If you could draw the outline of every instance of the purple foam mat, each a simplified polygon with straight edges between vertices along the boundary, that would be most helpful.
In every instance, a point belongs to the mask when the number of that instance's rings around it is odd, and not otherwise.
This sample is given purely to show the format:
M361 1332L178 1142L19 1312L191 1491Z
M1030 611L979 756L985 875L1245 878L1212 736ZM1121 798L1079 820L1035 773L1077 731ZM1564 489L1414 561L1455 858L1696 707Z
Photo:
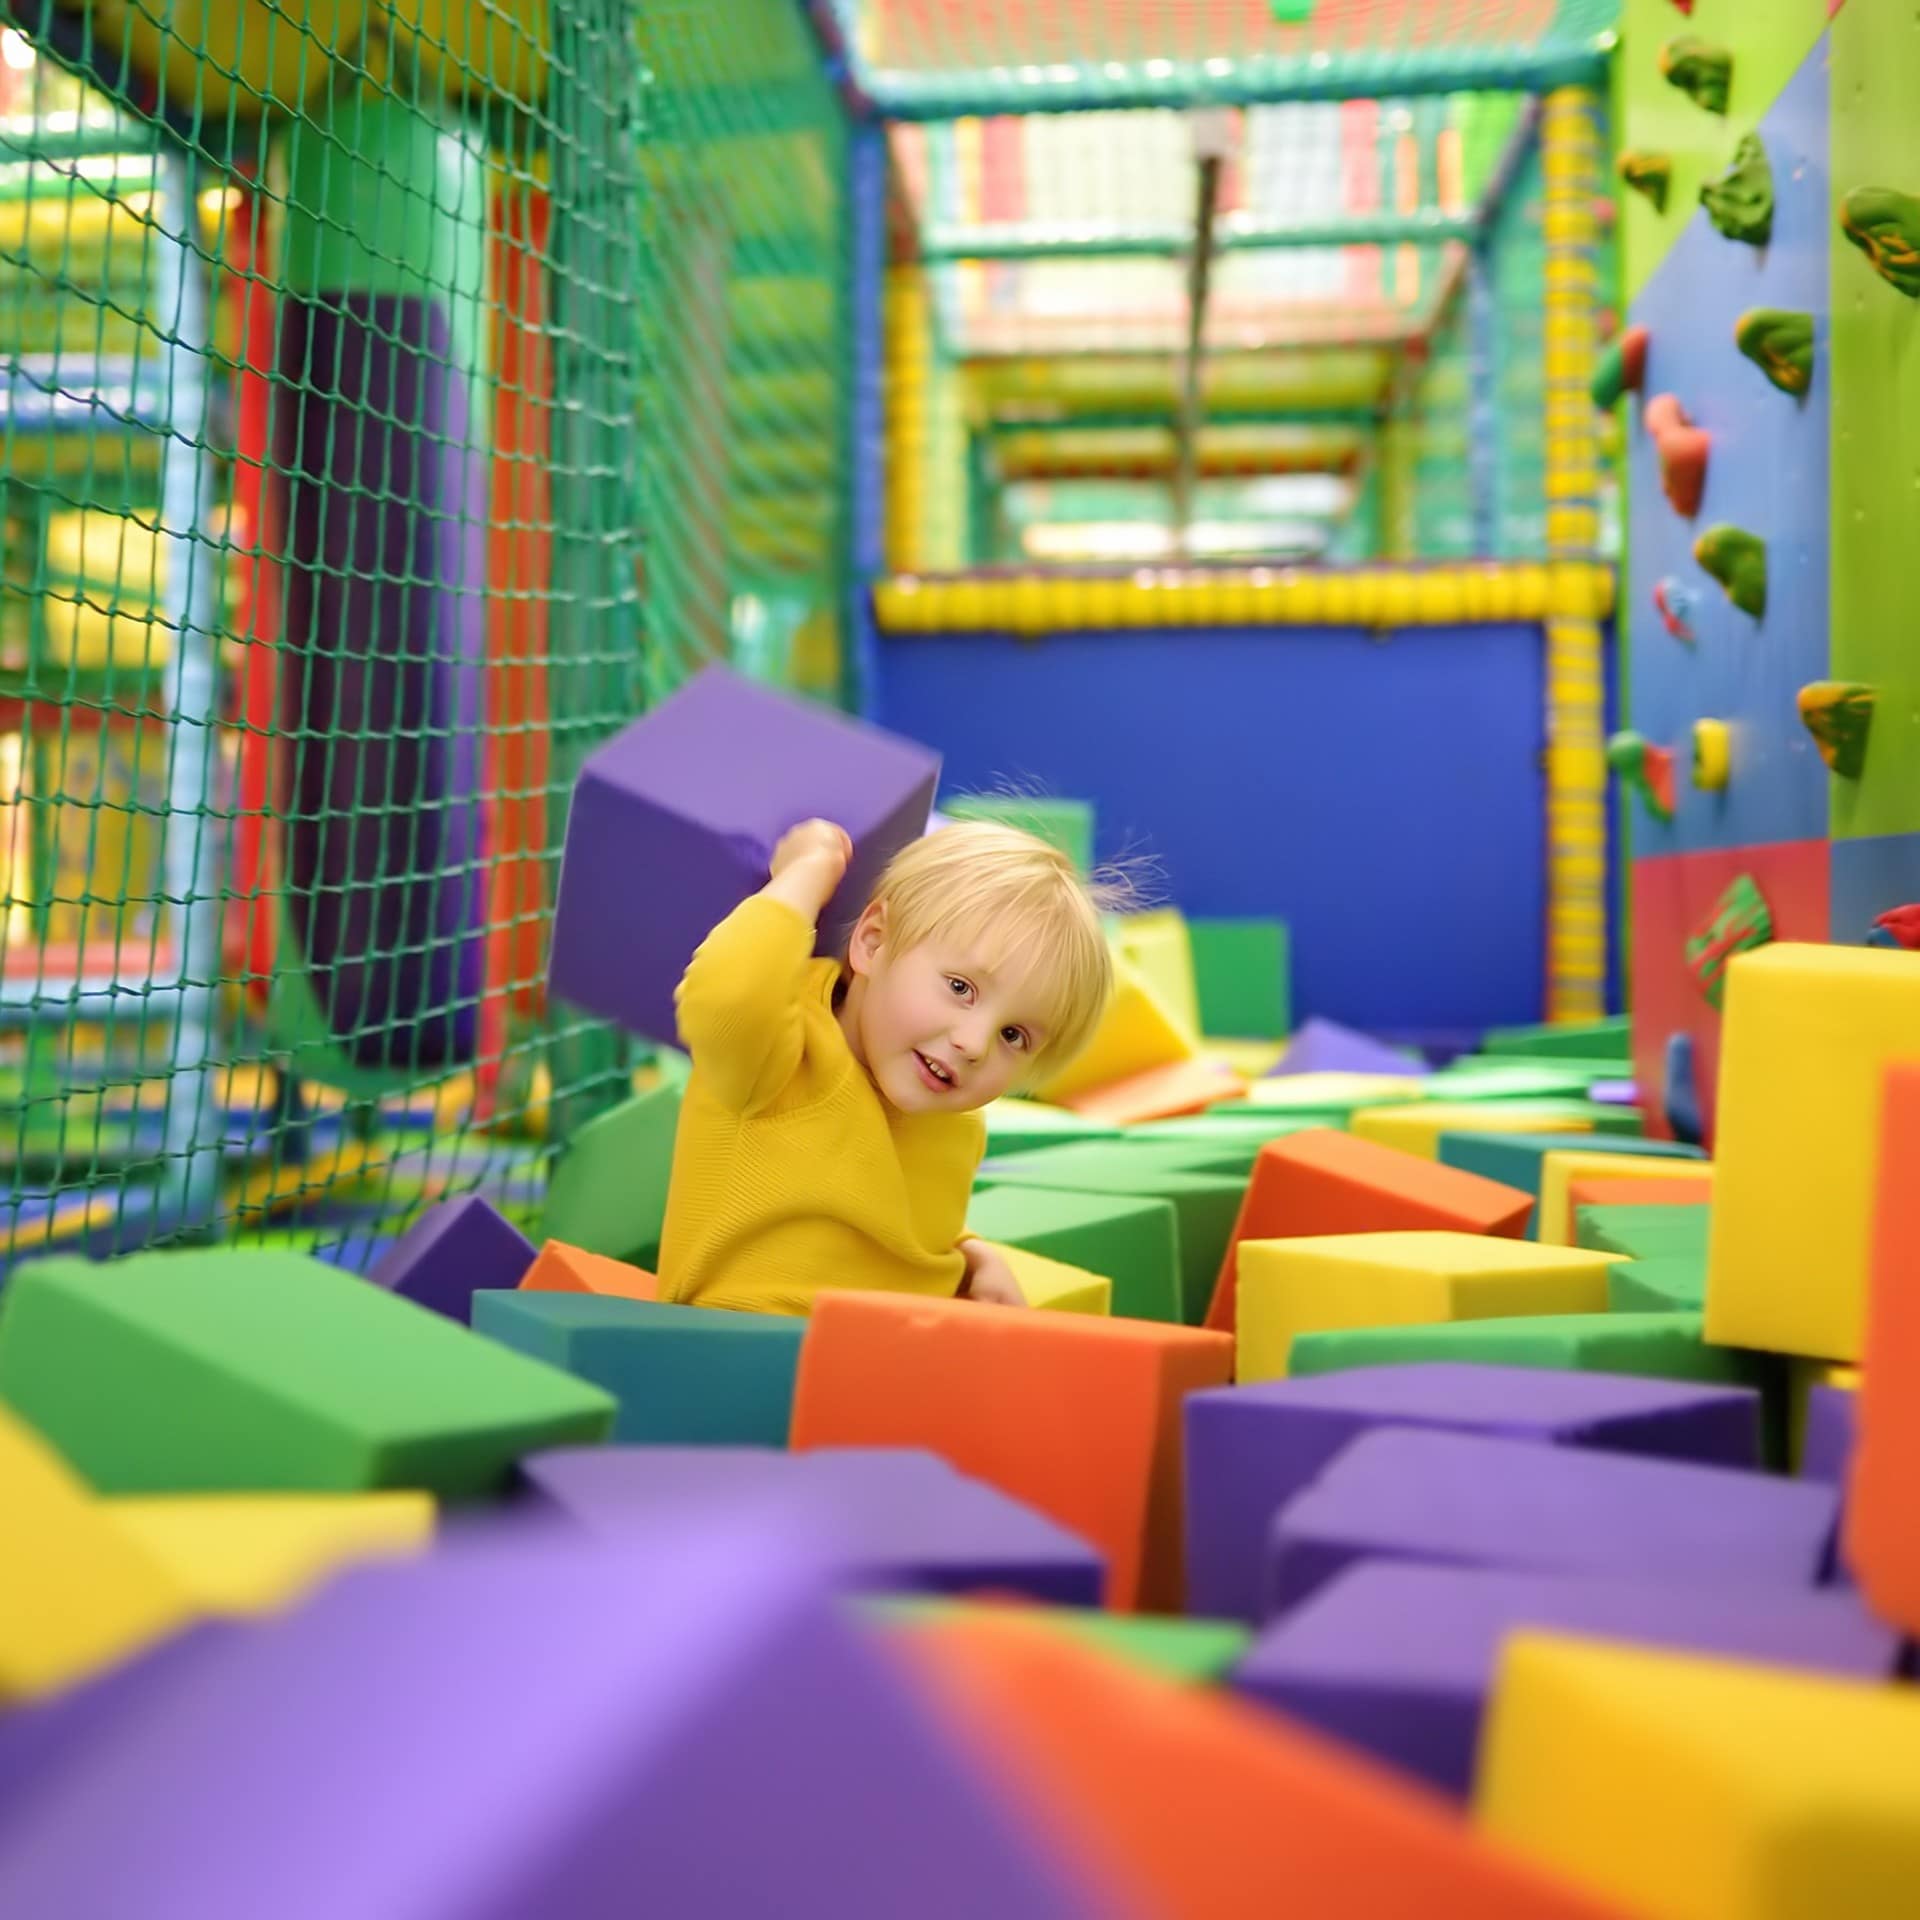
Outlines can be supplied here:
M467 1325L473 1294L478 1289L515 1289L537 1256L534 1246L481 1195L467 1194L435 1204L384 1252L367 1276L373 1283Z
M0 1911L20 1915L195 1920L270 1914L277 1920L410 1915L425 1920L628 1920L637 1910L713 1920L892 1920L905 1910L939 1920L1080 1920L1097 1910L892 1665L830 1604L815 1567L778 1525L668 1527L615 1548L546 1526L468 1538L415 1562L351 1573L272 1625L234 1638L154 1715L122 1727L34 1796L30 1818L0 1828Z
M1286 1051L1270 1078L1320 1072L1346 1072L1373 1075L1425 1076L1431 1068L1377 1038L1324 1019L1314 1018L1303 1023L1288 1041Z
M1443 1428L1751 1468L1757 1461L1759 1399L1748 1389L1608 1375L1450 1363L1423 1363L1343 1372L1198 1392L1185 1400L1188 1603L1192 1612L1256 1621L1263 1610L1263 1571L1271 1522L1356 1436L1382 1426Z
M1812 1587L1828 1568L1838 1511L1837 1489L1731 1469L1463 1433L1384 1428L1359 1436L1277 1516L1270 1531L1267 1588L1270 1612L1287 1612L1349 1564L1376 1558L1760 1586Z
M1900 1657L1898 1636L1871 1617L1851 1593L1584 1577L1376 1561L1349 1567L1262 1634L1231 1677L1237 1690L1362 1748L1454 1795L1469 1792L1482 1716L1505 1639L1518 1628L1539 1628L1873 1680L1890 1678Z
M286 532L283 689L288 752L287 905L318 1002L336 1038L360 1066L442 1066L470 1062L475 1050L489 900L481 802L488 462L483 436L469 432L470 392L453 350L454 317L442 301L358 292L281 301L279 360L286 404L276 410L275 454Z
M524 1482L534 1498L598 1533L614 1538L668 1515L723 1511L743 1504L775 1512L800 1529L835 1568L839 1585L863 1589L938 1593L997 1589L1060 1605L1098 1606L1104 1581L1105 1559L1093 1546L998 1490L963 1475L932 1453L908 1449L823 1448L798 1453L745 1447L633 1447L558 1449L533 1455L521 1465Z
M812 816L834 820L852 836L856 855L820 920L820 953L838 952L887 860L925 832L941 762L926 749L807 701L760 685L713 665L593 754L583 769L569 813L550 950L548 985L553 994L659 1042L678 1044L672 994L698 944L740 901L765 883L772 850L786 830Z

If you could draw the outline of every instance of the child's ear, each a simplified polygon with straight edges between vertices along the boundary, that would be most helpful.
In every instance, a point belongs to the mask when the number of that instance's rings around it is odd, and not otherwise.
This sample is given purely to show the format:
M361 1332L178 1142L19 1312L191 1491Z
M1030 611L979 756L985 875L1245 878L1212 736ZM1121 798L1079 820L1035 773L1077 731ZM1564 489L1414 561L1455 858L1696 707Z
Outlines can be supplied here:
M848 957L849 968L857 977L871 974L883 947L885 934L885 911L883 903L876 901L868 904L856 924L850 938Z

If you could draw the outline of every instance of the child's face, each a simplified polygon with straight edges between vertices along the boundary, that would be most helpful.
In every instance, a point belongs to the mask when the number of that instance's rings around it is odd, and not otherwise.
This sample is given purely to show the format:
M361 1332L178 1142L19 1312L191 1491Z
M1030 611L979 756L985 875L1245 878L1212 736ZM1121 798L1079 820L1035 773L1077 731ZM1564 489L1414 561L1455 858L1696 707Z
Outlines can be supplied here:
M1005 1093L1023 1077L1046 1036L1037 1021L1028 971L994 970L974 948L936 940L896 954L862 920L850 949L850 966L866 983L857 1018L860 1055L881 1093L898 1109L910 1113L977 1110Z

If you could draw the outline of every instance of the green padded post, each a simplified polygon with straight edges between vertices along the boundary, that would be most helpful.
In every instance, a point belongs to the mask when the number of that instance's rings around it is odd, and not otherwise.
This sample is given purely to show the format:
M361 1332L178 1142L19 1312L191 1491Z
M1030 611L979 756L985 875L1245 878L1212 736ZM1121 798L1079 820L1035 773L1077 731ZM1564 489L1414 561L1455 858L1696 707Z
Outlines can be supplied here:
M804 1319L556 1292L480 1290L473 1295L474 1330L601 1388L619 1404L611 1438L624 1444L786 1446Z
M133 1256L102 1265L61 1257L31 1264L12 1277L0 1326L0 1400L41 1431L101 1493L420 1488L452 1501L504 1491L515 1462L531 1450L603 1440L616 1413L612 1398L561 1371L536 1363L333 1267L288 1253L220 1250Z
M1036 1188L1001 1186L974 1195L968 1211L967 1231L980 1238L1020 1248L1112 1279L1112 1311L1114 1315L1177 1324L1181 1318L1180 1258L1177 1219L1172 1203L1161 1200L1124 1199Z

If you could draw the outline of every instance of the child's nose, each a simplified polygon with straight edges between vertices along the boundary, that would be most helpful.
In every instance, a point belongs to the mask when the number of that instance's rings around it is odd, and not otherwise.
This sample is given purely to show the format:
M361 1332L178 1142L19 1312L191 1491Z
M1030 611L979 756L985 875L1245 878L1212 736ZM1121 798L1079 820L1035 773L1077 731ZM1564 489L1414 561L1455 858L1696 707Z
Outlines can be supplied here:
M984 1052L987 1042L987 1025L983 1018L973 1017L956 1023L952 1035L953 1043L958 1051L968 1058L977 1060Z

